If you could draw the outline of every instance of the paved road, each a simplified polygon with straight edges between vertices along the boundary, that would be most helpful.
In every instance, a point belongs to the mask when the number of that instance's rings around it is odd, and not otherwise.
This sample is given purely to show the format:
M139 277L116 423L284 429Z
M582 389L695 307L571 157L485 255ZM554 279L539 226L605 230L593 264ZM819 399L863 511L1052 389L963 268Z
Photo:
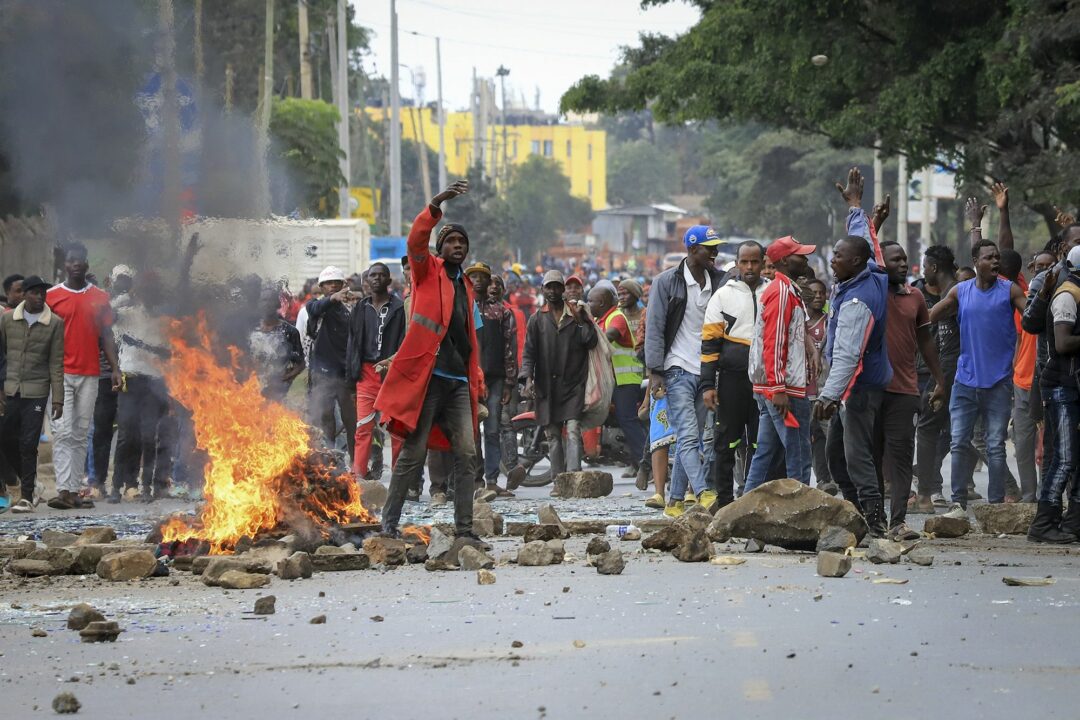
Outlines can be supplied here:
M110 584L94 579L0 580L0 685L5 718L45 717L54 694L72 690L84 705L79 717L119 719L328 717L385 718L759 717L764 718L875 717L1076 717L1080 694L1080 624L1075 621L1080 594L1077 550L1032 548L1021 539L980 538L934 542L935 566L873 566L861 561L846 579L817 578L812 555L777 551L748 555L740 567L680 563L669 556L633 553L622 576L602 577L584 563L584 537L567 543L576 560L550 568L496 567L497 584L479 587L474 573L429 573L417 566L385 571L321 574L307 581L275 582L266 591L209 590L187 573L133 584ZM67 607L80 600L94 604L127 629L117 644L82 644L64 625ZM629 509L638 499L617 498L593 503L562 504L564 515L600 511L600 502ZM257 595L276 594L278 613L263 620L247 615ZM1050 587L1006 587L1003 575L1056 577ZM526 498L499 505L525 516L543 495L531 490ZM494 541L494 555L510 555L520 542L510 538ZM872 583L883 576L908 580L904 585ZM740 545L717 545L721 553L740 554ZM326 625L309 625L309 618L326 613ZM48 637L32 638L30 627L45 628ZM619 484L615 496L633 487Z

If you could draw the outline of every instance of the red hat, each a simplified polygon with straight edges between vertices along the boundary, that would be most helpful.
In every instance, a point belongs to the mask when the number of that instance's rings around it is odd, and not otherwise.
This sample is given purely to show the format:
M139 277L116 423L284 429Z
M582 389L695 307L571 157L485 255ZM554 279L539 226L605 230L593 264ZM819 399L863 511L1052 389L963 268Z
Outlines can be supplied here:
M584 285L583 281L577 275L572 275L566 278L565 284L575 283L575 282L583 287Z
M816 250L816 245L809 245L801 244L795 240L792 236L786 236L775 240L767 247L766 254L768 259L775 263L791 255L808 255L812 253Z

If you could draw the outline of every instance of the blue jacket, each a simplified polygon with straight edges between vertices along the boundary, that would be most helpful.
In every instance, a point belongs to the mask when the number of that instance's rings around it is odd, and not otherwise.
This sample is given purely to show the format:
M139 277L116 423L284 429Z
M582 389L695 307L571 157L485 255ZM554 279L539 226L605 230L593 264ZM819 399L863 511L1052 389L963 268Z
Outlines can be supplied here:
M885 335L887 307L888 276L871 261L865 269L855 277L838 285L831 303L832 310L828 330L826 353L831 369L826 389L820 395L834 399L844 399L852 389L884 389L892 379L892 369L889 361ZM853 368L851 362L839 362L841 354L855 360Z

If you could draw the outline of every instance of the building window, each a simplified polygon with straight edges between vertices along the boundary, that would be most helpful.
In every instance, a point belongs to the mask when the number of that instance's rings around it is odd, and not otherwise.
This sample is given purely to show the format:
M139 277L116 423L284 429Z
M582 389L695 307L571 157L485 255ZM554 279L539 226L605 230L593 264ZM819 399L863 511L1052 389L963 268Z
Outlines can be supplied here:
M543 143L543 152L544 156L549 158L553 157L553 141L549 140L545 140Z
M566 144L566 157L569 158L571 157L571 141L567 139Z
M587 159L591 161L592 159L592 145L590 142L587 146Z
M531 154L537 155L540 154L540 141L535 140L531 142Z

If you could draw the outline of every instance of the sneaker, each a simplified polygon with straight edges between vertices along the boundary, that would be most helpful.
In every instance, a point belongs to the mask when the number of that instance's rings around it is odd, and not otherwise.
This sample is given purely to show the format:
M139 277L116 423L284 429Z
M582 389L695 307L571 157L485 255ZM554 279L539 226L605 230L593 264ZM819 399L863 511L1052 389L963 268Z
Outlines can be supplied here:
M528 471L524 466L518 464L507 473L507 489L512 491L518 488L527 475Z
M698 504L706 510L712 512L715 510L718 503L718 493L710 489L702 492L699 497Z
M921 537L920 533L912 529L904 523L901 523L889 529L888 534L890 538L895 541L913 540Z
M420 495L419 491L415 489L408 489L406 495L406 500L414 502L419 501Z
M697 503L698 499L696 495L691 489L687 489L684 499L684 503L690 505Z
M668 517L677 518L685 514L685 505L684 501L673 501L666 504L663 514Z
M12 513L21 514L34 512L34 506L26 499L21 499L10 507L10 512Z
M948 511L943 514L947 517L958 518L966 518L967 514L966 509L959 503L953 502Z
M969 487L966 494L968 501L979 500L985 499L974 487Z
M654 509L663 509L667 506L664 497L657 493L644 501L645 506Z
M498 497L498 493L494 490L485 486L485 487L478 488L474 494L474 500L482 502L490 502L494 500Z
M935 508L947 508L950 506L950 502L945 498L941 492L939 492L932 495L931 498L933 504Z
M436 507L445 506L448 502L446 493L441 492L436 492L431 495L430 504L432 507Z
M837 496L839 493L839 487L837 483L833 482L826 482L818 485L818 489L832 496Z
M119 504L121 501L121 495L115 491L107 496L106 501L109 504Z
M485 552L489 552L492 550L492 546L487 543L473 532L455 533L455 541L459 540L465 543L473 546Z
M49 500L47 504L49 508L60 510L72 510L75 506L72 500L72 494L68 491L60 491L59 495Z
M486 483L486 489L493 490L499 498L511 498L516 497L514 493L501 487L496 483Z
M907 513L918 514L935 514L935 503L931 497L916 495L909 500L907 508Z

